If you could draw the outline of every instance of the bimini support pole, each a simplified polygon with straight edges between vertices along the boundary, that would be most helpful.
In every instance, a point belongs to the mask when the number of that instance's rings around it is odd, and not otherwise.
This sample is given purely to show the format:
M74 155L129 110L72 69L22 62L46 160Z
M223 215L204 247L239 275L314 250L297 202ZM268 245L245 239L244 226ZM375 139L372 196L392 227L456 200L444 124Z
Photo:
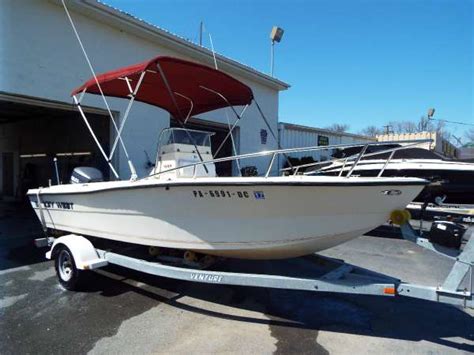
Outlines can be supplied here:
M116 136L111 150L108 159L111 160L117 146L118 141L121 140L122 142L121 134L125 124L127 120L132 106L136 97L138 91L143 81L146 72L144 70L140 76L134 90L133 91L128 78L124 78L129 89L130 93L130 100L126 109L121 123ZM136 180L137 176L134 166L129 157L127 151L126 155L128 162L129 167L131 171L131 180Z
M224 144L229 137L230 135L233 151L235 155L238 155L233 135L233 130L240 119L240 115L237 115L237 119L233 126L231 128L230 121L228 116L227 109L225 112L229 130L229 132L221 143L216 152L215 156L217 157L218 154L222 148ZM213 56L215 69L217 70L220 68L218 68L216 56L213 44L211 33L209 31L209 37ZM239 176L242 176L240 165L240 162L237 158L236 162L239 173ZM225 100L228 104L228 101L222 96ZM245 110L248 105L243 109Z
M237 155L238 155L234 139L233 134L231 131L230 133L229 133L233 150L234 154ZM239 174L239 176L242 176L242 172L239 159L237 159L236 162L237 167ZM230 131L231 126L229 117L228 112L226 109L225 112L227 123Z
M237 118L229 129L229 131L225 137L216 151L215 155L217 158L217 156L221 150L228 138L232 135L233 131L242 117L244 113L248 107L248 105L246 105L242 110L240 114L237 117Z
M161 76L169 94L172 101L180 117L178 118L178 122L180 125L185 131L188 137L192 143L200 160L201 163L205 163L200 152L194 139L186 128L183 122L183 116L179 107L176 101L176 97L171 88L164 72L161 67L159 63L156 63L157 68ZM210 172L209 171L206 165L207 164L203 164L206 174ZM190 110L189 116L192 112Z
M136 171L129 157L128 152L122 139L118 128L113 115L104 94L100 84L98 80L94 69L79 35L68 9L64 0L61 0L62 4L69 21L83 53L87 63L94 78L108 112L113 125L117 134L119 140L126 156L131 173L131 180L136 180L137 176ZM109 166L112 166L110 162L112 160L105 155L105 157ZM117 179L119 178L114 168L113 171ZM95 135L93 133L94 140L99 144ZM104 155L105 153L100 145L100 150ZM76 103L80 103L80 100L75 99ZM85 117L84 112L80 112L83 117ZM84 91L81 95L81 101L84 94ZM87 127L91 130L90 126Z
M184 121L184 123L185 125L191 116L194 106L194 104L192 100L188 97L181 94L177 92L174 92L174 94L179 96L187 100L190 104L190 108L186 117Z
M240 119L240 117L235 109L230 103L225 96L218 92L214 90L204 86L200 85L200 88L215 94L215 95L219 96L222 100L228 104L228 107L230 107L236 116L237 117Z
M230 135L233 142L232 130L236 127L237 122L241 119L241 115L239 115L235 109L230 103L226 97L220 93L214 90L204 86L200 85L200 88L204 90L208 91L218 96L219 97L230 107L237 119L234 123L232 127L230 128L229 132L226 136L217 150L215 155L217 156L224 144L227 139L228 139ZM248 105L246 105L243 110L242 113L244 112ZM229 126L230 126L229 120L228 122ZM234 149L235 151L235 146Z
M277 143L277 145L278 149L282 149L280 145L280 141L279 140L276 136L271 127L262 110L256 99L254 97L254 101L259 112L262 118L270 132L273 137ZM283 153L287 161L290 168L294 171L294 168L287 154Z
M96 136L92 128L89 123L87 118L82 108L80 103L76 97L77 96L73 95L73 99L77 108L81 115L94 140L99 149L114 175L118 180L119 176L115 169L111 163L111 161L106 154Z
M237 119L233 126L231 128L229 118L226 110L225 112L228 124L229 130L229 131L217 150L215 155L217 156L226 141L229 137L230 136L233 149L235 155L237 155L237 152L233 137L233 130L235 127L237 123L241 118L241 117L230 103L225 96L220 93L216 91L201 85L200 88L215 94L216 95L222 99L232 110L237 118ZM239 173L239 176L241 176L240 162L237 158L236 162Z

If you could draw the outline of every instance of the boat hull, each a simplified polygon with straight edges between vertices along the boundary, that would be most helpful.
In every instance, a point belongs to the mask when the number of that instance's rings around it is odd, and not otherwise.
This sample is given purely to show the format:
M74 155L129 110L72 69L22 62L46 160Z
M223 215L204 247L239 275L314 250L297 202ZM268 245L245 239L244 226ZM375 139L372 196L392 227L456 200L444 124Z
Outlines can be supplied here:
M99 183L97 188L64 187L58 186L40 190L31 190L28 195L38 217L51 229L137 244L191 250L203 253L230 257L254 259L273 259L294 257L313 253L345 242L359 236L385 222L392 210L404 208L423 188L423 181L383 179L377 183L357 184L358 179L303 177L291 180L285 177L272 179L254 178L235 183L231 178L226 183L209 180L205 182L132 183L113 186L117 183Z
M435 197L440 196L446 196L444 203L455 204L474 204L474 164L465 162L419 159L411 159L409 160L392 160L385 168L383 172L383 177L414 177L428 180L433 183L426 187L414 200L418 202L434 202ZM381 160L366 160L359 163L354 170L352 175L362 177L376 177L385 165L385 161ZM333 176L339 175L342 165L339 163L323 168L319 173L326 175ZM345 167L342 175L347 174L349 167Z

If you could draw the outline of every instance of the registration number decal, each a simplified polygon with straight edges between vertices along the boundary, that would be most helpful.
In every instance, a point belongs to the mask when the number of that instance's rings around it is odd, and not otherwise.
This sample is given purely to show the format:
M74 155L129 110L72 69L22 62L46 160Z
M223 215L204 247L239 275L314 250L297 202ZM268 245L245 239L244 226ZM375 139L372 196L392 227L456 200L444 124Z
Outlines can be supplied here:
M252 193L245 190L233 191L221 189L215 189L211 190L192 190L194 198L231 198L248 199L252 197L258 200L265 200L265 195L263 191L255 191Z

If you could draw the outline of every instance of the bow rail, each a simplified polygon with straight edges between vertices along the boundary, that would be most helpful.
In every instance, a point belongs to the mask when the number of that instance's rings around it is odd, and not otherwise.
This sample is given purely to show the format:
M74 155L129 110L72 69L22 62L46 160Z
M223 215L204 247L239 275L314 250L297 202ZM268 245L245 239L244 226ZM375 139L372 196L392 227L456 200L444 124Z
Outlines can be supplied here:
M186 168L194 168L193 178L197 178L197 171L196 167L208 164L216 164L224 162L271 156L269 165L263 177L269 177L271 173L276 157L280 155L286 156L293 153L312 152L322 150L331 150L354 147L363 147L360 153L343 159L339 158L325 161L307 164L303 164L279 170L282 171L293 171L292 175L296 175L303 168L340 161L344 161L342 172L348 160L355 160L349 172L345 177L350 177L352 172L363 157L378 155L391 152L390 156L386 159L385 163L378 175L380 177L396 151L406 149L420 144L432 142L432 139L423 139L419 140L410 140L402 141L380 142L343 144L323 146L316 146L270 150L220 158L187 164L156 172L141 179L143 179ZM365 154L365 152L369 146L379 146L389 144L404 144L403 146L390 148L382 151Z

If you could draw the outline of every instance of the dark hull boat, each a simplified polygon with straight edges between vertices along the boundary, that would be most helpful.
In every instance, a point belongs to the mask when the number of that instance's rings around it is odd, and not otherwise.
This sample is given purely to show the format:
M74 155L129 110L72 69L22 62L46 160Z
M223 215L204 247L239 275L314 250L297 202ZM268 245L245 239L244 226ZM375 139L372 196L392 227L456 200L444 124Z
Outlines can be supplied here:
M396 151L383 171L382 177L415 177L429 180L430 184L416 197L415 202L434 202L438 196L444 203L455 204L474 204L474 163L443 159L435 153L421 148L409 148ZM378 176L390 153L383 153L362 158L352 172L351 176L370 177ZM351 169L353 164L336 161L318 170L314 170L314 174L346 176ZM343 158L352 156L359 153L362 147L357 147L341 150L334 154L335 158ZM384 146L372 146L367 149L366 154L376 153L378 151L394 148L394 144Z

